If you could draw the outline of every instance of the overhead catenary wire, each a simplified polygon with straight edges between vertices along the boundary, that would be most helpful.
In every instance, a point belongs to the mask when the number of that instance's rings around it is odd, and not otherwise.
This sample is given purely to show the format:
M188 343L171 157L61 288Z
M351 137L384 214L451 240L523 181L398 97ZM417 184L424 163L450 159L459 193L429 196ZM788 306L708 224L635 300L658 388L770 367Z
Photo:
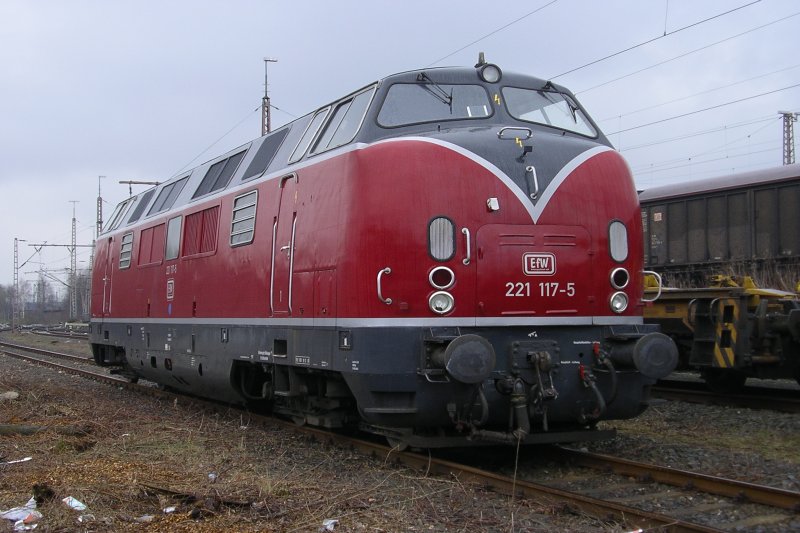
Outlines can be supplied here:
M763 146L772 145L767 151L776 151L778 150L770 140L744 146L736 148L723 147L686 157L677 158L667 161L646 165L633 169L632 172L636 174L646 171L659 171L663 169L669 169L676 168L674 164L690 162L693 164L700 164L717 161L720 158L708 159L703 159L704 156L711 156L716 154L725 153L725 158L736 157L740 157L765 151L766 150L753 151L754 148Z
M519 22L544 9L556 3L559 0L551 0L550 2L523 15L500 27L473 41L440 58L425 66L430 67L444 60L473 45L478 43L495 34Z
M619 151L624 153L643 148L655 146L672 142L684 140L695 137L746 126L758 123L769 122L773 122L780 117L770 116L732 124L710 129L690 133L640 144L623 148L619 148Z
M749 133L736 139L727 142L717 147L701 152L693 154L688 157L677 158L657 163L652 163L649 165L641 168L651 170L660 166L670 165L674 163L684 161L688 159L691 160L699 158L703 156L727 150L731 150L731 146L732 146L742 141L750 139L774 123L776 119L772 119L768 124L764 125ZM758 143L755 145L749 145L747 149L763 144L767 144L767 142L763 143ZM636 173L639 169L637 168L632 170Z
M800 87L800 84L796 84L789 86L742 98L708 107L650 122L612 132L606 134L610 136L662 123L711 110L716 109L738 103L798 87Z
M666 31L666 15L665 18L665 30L663 35L647 40L619 51L574 68L549 78L551 80L567 75L582 69L633 50L664 38L713 20L750 6L760 2L762 0L756 0L752 2L688 25L669 32Z
M772 124L768 123L745 135L733 140L728 141L721 145L716 148L713 148L696 154L692 157L701 157L701 156L719 152L724 150L728 150L732 146L742 141L749 140L755 135L764 130ZM765 144L763 143L757 143L760 144Z
M432 66L485 39L521 21L558 2L558 0L551 0L550 2L531 11L519 17L488 33L427 65L426 67ZM260 105L249 113L221 136L199 153L191 160L173 174L176 175L186 170L190 165L196 161L249 118L254 113L262 109ZM270 107L286 114L296 119L297 116L276 106L270 104Z
M253 110L247 113L243 118L206 148L198 154L190 161L172 175L177 175L185 170L193 163L201 157L228 135L236 129L256 112L261 110L261 104ZM295 115L274 105L270 105L270 107L297 119L298 117Z
M711 169L701 169L692 164L683 165L683 167L689 167L689 172L680 172L664 177L657 177L646 174L639 174L636 178L637 188L644 190L657 186L663 186L686 181L687 180L734 174L738 172L743 172L749 169L755 169L768 167L773 163L769 160L760 158L754 161L749 159L745 162L739 161L727 161L730 163L736 163L732 166L728 165L721 167L718 166ZM763 153L774 152L772 150Z
M176 172L173 175L179 174L185 170L193 163L212 148L223 139L248 119L250 118L252 114L261 110L261 105L256 107L256 108L249 112L238 122L221 136L212 143Z
M725 143L721 146L685 157L672 159L656 163L652 163L648 165L633 169L634 174L644 171L652 172L664 168L681 168L679 167L674 167L675 163L682 163L690 160L694 164L700 164L718 160L702 160L701 157L724 151L728 152L728 156L730 156L730 151L742 149L752 150L752 148L766 144L775 144L769 141L753 144L749 144L745 147L731 148L731 146L745 140L749 140L756 135L774 123L774 120L770 123L760 127L746 135ZM743 155L765 152L763 151L755 152L751 151ZM773 151L777 149L774 145L769 151Z
M487 38L513 25L558 2L558 0L551 0L550 2L531 11L515 19L471 42L425 66L430 67ZM193 163L201 157L249 118L254 113L262 109L260 105L249 113L232 127L172 175L179 174L185 170ZM298 116L271 104L270 107L286 114L296 119Z
M762 153L776 152L780 151L780 147L774 147L768 149L723 157L712 159L699 161L695 161L688 157L685 164L662 168L646 169L647 172L651 173L656 173L679 169L697 165L715 162L737 158L750 156ZM643 169L642 173L645 172Z
M800 15L800 11L790 15L777 19L765 24L715 42L656 63L632 72L579 91L575 91L575 94L582 94L624 79L629 77L685 57L723 43L762 29Z
M631 169L637 179L643 174L648 174L650 179L656 173L690 167L695 168L700 165L760 154L777 152L779 148L774 145L774 141L766 141L753 144L749 143L750 139L774 124L779 117L772 116L766 119L767 124L761 126L745 135L725 143L715 148L694 154L688 157L676 158ZM702 157L725 151L726 157L711 159L701 159ZM754 151L753 148L764 145L772 145L772 147L765 150ZM748 141L748 146L732 147L744 140ZM735 150L747 149L747 152L737 154ZM721 172L712 170L705 172L710 174ZM766 120L757 120L750 123L762 123ZM697 175L694 170L691 175Z
M699 96L707 94L720 90L732 87L751 81L779 73L798 68L800 64L796 64L791 66L755 76L742 80L710 89L663 102L613 116L606 117L601 119L594 119L599 123L611 120L618 120L624 117L650 110L670 104L690 99Z

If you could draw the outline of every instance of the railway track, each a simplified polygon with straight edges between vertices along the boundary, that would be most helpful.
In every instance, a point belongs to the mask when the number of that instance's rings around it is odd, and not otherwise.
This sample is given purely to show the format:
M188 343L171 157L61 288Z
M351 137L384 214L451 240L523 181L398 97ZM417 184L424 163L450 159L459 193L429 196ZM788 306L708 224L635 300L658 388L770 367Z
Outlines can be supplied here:
M6 342L0 342L0 352L7 356L67 372L84 377L117 385L122 384L130 384L130 380L101 371L95 366L92 358L20 345ZM67 364L57 362L58 360L70 362Z
M0 348L6 348L14 350L21 350L40 355L48 356L48 357L72 361L82 363L93 364L93 358L89 356L81 356L37 348L4 341L0 341ZM33 362L39 362L34 357Z
M31 333L38 335L54 337L67 338L82 340L88 340L88 334L80 332L49 331L45 330L31 330Z
M650 390L654 397L687 402L757 409L765 409L782 412L793 413L800 413L800 391L793 388L746 387L739 393L722 395L709 391L702 382L675 380L662 380Z
M599 482L596 475L589 473L584 475L593 481L583 490L584 483L580 476L576 479L559 481L555 485L614 501L651 510L657 509L670 516L679 517L694 523L700 523L725 531L747 531L751 529L762 531L771 526L779 531L796 529L800 523L800 492L792 491L683 470L676 469L614 457L558 447L551 450L552 457L561 462L587 468L603 476ZM716 515L722 510L735 510L738 516L734 518L720 518Z
M249 414L254 421L269 426L280 425L316 439L355 449L365 454L382 458L423 472L455 477L460 480L474 482L500 493L517 497L551 501L570 510L633 528L656 529L663 531L745 531L751 528L792 523L800 512L800 493L731 480L558 447L549 447L543 456L541 447L534 452L537 463L544 457L595 471L583 477L590 483L582 484L579 479L556 479L533 481L517 475L505 475L428 454L401 452L383 444L308 427L297 428L293 423L269 417ZM177 396L173 393L135 384L92 367L92 359L8 343L0 343L4 354L118 386L122 386L171 400ZM726 524L715 524L713 512L721 508L730 508L743 505L760 506L740 519ZM190 399L204 408L219 409L220 405L204 400ZM683 505L687 499L702 502L692 506ZM620 487L631 489L620 495ZM507 457L509 448L504 448Z

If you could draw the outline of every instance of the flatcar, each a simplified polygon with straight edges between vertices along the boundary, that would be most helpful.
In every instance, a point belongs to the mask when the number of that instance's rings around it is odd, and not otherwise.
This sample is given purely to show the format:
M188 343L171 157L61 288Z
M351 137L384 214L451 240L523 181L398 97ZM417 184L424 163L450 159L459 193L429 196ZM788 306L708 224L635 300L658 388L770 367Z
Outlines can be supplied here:
M271 411L299 422L332 428L358 428L383 436L400 446L437 447L486 444L572 441L608 435L596 428L597 421L634 417L646 408L650 386L676 366L675 343L642 320L642 240L638 198L628 167L570 91L547 80L503 71L482 60L474 68L429 68L391 75L326 105L270 133L119 203L98 240L93 271L91 341L96 362L180 391Z
M640 193L645 244L645 260L647 268L658 271L670 285L703 287L709 285L713 276L722 275L751 276L762 286L794 291L800 279L800 203L800 163L647 189Z
M660 325L664 332L676 340L680 350L680 367L699 371L711 389L722 394L740 390L748 378L800 380L800 301L796 295L800 271L800 164L784 166L649 189L640 193L644 231L645 260L648 268L658 272L672 287L662 290L654 288L647 292L662 295L645 309L645 322Z
M771 379L793 379L800 383L800 300L795 293L757 287L750 277L716 276L708 287L672 288L646 288L646 294L659 294L657 298L645 308L645 322L659 325L661 331L675 340L679 350L679 368L698 371L710 390L723 394L736 393L742 389L748 378Z

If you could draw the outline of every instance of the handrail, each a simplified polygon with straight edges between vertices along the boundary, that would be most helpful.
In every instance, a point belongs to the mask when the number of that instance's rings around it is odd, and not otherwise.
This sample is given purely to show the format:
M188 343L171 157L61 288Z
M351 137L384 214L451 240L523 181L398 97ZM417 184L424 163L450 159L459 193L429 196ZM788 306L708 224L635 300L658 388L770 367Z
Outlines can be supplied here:
M532 129L525 127L507 126L500 129L497 134L498 138L503 139L509 139L503 136L506 131L517 132L521 132L526 134L522 140L528 140L532 135ZM513 139L519 139L519 136L515 135Z
M471 244L470 233L468 228L464 227L462 230L462 234L464 234L466 238L466 257L461 261L465 265L469 265L471 261Z
M539 186L538 179L535 167L532 165L527 165L525 171L532 174L534 185L534 191L530 195L530 199L536 200L538 196L539 192Z
M643 271L642 273L645 275L653 275L656 279L658 283L658 291L656 295L653 299L645 299L643 295L642 299L643 302L653 302L657 300L661 296L662 292L663 284L661 276L657 272L651 271Z
M384 274L389 274L392 272L390 267L386 267L378 272L377 277L377 294L380 301L387 305L391 305L393 301L391 298L384 298L382 294L381 279Z

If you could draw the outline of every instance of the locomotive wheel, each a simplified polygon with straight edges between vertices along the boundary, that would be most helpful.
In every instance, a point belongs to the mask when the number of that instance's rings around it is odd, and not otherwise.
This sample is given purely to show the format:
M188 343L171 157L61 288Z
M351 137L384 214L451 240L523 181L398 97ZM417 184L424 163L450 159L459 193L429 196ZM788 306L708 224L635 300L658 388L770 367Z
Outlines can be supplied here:
M740 392L745 383L747 376L740 372L732 370L716 369L708 369L702 374L708 388L713 392L720 394L728 394Z

